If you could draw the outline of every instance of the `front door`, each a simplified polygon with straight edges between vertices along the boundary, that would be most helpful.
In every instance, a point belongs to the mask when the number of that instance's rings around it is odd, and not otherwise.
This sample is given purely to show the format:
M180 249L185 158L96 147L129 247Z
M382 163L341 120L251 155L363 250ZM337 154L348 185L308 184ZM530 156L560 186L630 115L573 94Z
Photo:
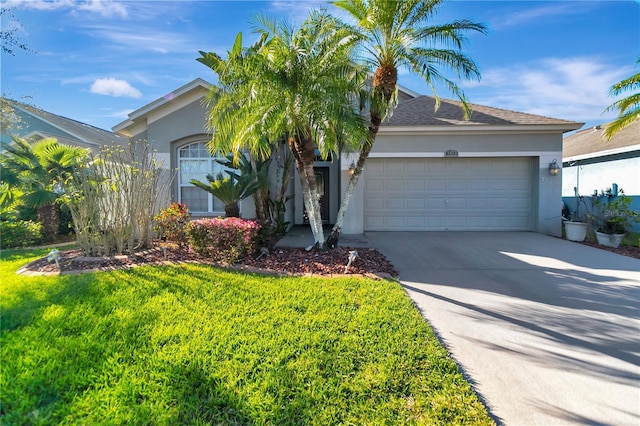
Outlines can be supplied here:
M315 167L314 169L316 181L316 186L319 199L322 222L325 223L329 223L329 167ZM304 213L303 215L305 224L309 222L307 213L306 212L306 207L304 207Z

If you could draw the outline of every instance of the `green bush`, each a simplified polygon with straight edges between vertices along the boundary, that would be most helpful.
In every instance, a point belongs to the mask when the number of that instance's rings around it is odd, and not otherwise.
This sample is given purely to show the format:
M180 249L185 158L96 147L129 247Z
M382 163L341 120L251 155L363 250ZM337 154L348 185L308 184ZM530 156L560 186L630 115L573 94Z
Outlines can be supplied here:
M31 245L39 242L43 240L42 231L42 226L40 223L32 221L0 221L0 247L4 249L5 248L22 247Z
M158 214L153 217L154 222L153 229L160 237L168 241L177 243L182 246L187 244L185 228L189 221L191 216L185 204L174 202L165 209L161 210Z
M232 263L253 252L260 228L259 224L255 221L236 218L210 218L191 221L186 228L187 239L192 249L199 254L214 260Z

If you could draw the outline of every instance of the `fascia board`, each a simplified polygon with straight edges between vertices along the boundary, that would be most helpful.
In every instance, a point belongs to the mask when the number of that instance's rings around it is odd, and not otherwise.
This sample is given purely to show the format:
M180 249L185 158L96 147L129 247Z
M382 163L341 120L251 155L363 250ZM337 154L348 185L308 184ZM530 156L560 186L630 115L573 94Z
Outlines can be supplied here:
M127 129L129 128L135 124L135 122L131 120L126 120L112 127L113 132L122 134L126 136L131 136L131 129Z
M152 102L134 111L129 114L129 120L135 121L134 120L143 116L185 94L199 87L201 87L207 91L211 88L211 84L199 78L187 84Z
M635 145L627 146L603 151L599 151L585 154L568 157L563 158L563 162L571 162L607 156L636 151L640 150L640 143Z
M447 135L448 134L513 134L536 133L554 133L571 131L582 126L582 123L576 123L573 125L558 124L554 125L517 125L505 126L465 124L442 126L433 126L429 125L421 126L381 126L378 133L382 135L410 135L433 134Z
M208 89L206 90L195 90L175 97L161 106L158 107L148 112L146 123L150 124L163 118L180 109L185 107L195 101L203 99L208 94Z
M403 92L413 97L414 98L421 96L419 93L412 90L404 86L398 84L397 86L399 91Z

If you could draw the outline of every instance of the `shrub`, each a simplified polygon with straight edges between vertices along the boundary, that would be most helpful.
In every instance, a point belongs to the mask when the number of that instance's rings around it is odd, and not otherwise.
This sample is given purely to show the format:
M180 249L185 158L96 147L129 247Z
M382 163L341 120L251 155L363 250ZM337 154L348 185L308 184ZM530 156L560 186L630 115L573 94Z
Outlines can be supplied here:
M162 210L153 217L154 223L153 230L162 238L180 245L186 245L187 241L185 230L185 228L189 221L191 216L185 204L174 202L167 208Z
M192 249L201 255L220 261L232 263L253 252L260 227L257 222L238 218L209 218L191 221L186 227L187 238Z
M162 200L159 196L160 186L167 184L161 163L156 160L154 151L148 142L135 140L129 143L126 147L121 145L103 146L97 156L91 156L90 161L75 171L74 178L68 185L64 198L70 210L78 245L87 256L98 256L132 253L139 249L149 247L152 242L152 221L153 215Z
M0 248L10 248L24 246L28 246L43 240L42 231L42 224L32 221L0 221Z

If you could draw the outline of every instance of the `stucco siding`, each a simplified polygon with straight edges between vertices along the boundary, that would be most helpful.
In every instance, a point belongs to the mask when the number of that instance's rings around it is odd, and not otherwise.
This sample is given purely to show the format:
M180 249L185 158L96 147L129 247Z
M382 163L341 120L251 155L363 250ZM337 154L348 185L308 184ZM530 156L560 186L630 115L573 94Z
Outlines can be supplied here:
M560 134L497 134L477 135L471 134L449 135L434 134L414 135L385 135L379 134L371 154L404 153L413 153L422 152L442 155L446 150L457 150L460 154L481 153L485 156L487 152L500 153L511 152L524 154L536 152L562 151L562 138Z
M206 133L206 109L202 106L200 101L194 101L187 106L168 115L162 119L149 124L147 128L147 139L156 148L158 152L170 152L172 142L178 140L194 135Z

